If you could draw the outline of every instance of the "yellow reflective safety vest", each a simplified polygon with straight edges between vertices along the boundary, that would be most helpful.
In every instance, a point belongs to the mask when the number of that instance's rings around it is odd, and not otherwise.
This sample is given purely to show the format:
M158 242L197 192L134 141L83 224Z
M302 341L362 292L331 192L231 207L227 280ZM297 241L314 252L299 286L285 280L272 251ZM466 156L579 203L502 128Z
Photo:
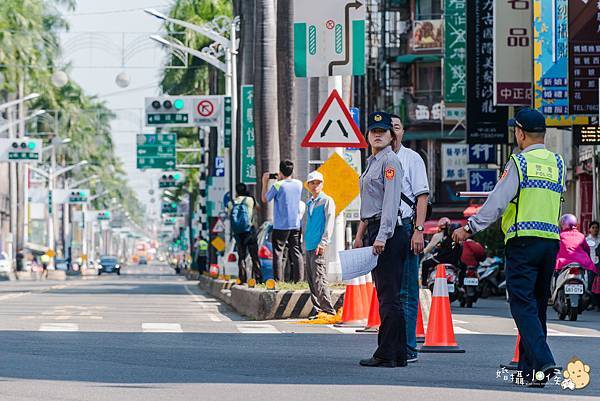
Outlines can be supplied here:
M519 188L516 196L509 204L502 217L502 228L505 235L505 242L515 237L538 237L558 240L560 232L558 222L561 210L562 195L565 181L565 166L563 158L559 155L544 149L536 149L529 152L511 155L511 158L516 165L519 176Z
M206 255L208 248L208 242L204 240L200 240L198 244L198 250L200 255Z

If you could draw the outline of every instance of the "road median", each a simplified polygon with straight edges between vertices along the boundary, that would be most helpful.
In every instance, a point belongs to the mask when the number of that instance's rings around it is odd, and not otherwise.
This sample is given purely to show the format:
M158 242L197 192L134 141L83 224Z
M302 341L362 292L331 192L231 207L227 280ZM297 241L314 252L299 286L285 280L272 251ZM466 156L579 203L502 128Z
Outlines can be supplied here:
M313 307L309 290L269 290L261 288L249 288L245 285L235 285L235 281L215 279L201 275L199 279L199 287L212 296L226 303L239 313L255 320L264 320L298 318L305 318L309 316ZM342 306L345 291L341 289L332 289L332 300L336 309Z

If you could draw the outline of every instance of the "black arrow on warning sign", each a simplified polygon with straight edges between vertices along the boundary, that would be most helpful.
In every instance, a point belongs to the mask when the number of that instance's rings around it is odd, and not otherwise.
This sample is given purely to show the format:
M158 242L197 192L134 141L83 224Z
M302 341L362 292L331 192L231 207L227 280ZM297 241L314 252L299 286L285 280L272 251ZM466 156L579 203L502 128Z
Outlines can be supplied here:
M337 122L338 127L340 128L345 138L348 138L348 133L341 121L341 120L338 119Z
M348 133L343 124L341 120L338 119L336 122L338 126L341 130L344 137L348 139ZM328 130L333 122L334 121L330 119L325 126L320 135L322 137L321 138L325 136Z
M333 121L330 118L319 136L324 137L326 134Z

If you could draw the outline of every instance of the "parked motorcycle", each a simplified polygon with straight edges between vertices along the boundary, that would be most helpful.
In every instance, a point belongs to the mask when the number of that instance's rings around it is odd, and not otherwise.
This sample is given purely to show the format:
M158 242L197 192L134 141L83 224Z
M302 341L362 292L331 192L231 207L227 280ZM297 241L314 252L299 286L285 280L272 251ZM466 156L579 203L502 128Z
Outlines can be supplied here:
M450 264L444 264L445 268L448 287L449 299L450 303L454 302L458 296L457 292L458 270L454 265ZM428 288L433 292L436 274L437 269L433 269L429 276L427 283Z
M501 295L505 293L505 288L501 288L500 285L505 280L504 267L504 262L502 258L496 257L493 258L489 258L479 264L477 271L479 278L479 285L478 283L479 293L481 298L487 298L494 295Z
M589 306L591 299L587 285L587 273L583 267L578 264L567 264L560 272L557 277L556 274L552 281L552 295L550 301L557 313L560 320L564 320L568 316L570 321L576 321L579 314Z
M461 281L459 278L459 284L457 293L461 308L462 307L472 308L473 304L477 301L479 294L479 277L477 267L472 266L465 268L465 273Z

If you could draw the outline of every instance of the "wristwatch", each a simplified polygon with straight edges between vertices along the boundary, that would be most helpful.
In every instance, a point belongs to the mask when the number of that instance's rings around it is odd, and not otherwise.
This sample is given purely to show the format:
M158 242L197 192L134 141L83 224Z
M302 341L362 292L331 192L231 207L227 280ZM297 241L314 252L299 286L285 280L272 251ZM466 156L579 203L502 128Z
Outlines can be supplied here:
M470 227L468 223L463 227L464 231L466 231L468 233L472 233L471 227Z
M421 232L425 231L424 230L424 227L421 225L419 225L415 227L415 230Z

